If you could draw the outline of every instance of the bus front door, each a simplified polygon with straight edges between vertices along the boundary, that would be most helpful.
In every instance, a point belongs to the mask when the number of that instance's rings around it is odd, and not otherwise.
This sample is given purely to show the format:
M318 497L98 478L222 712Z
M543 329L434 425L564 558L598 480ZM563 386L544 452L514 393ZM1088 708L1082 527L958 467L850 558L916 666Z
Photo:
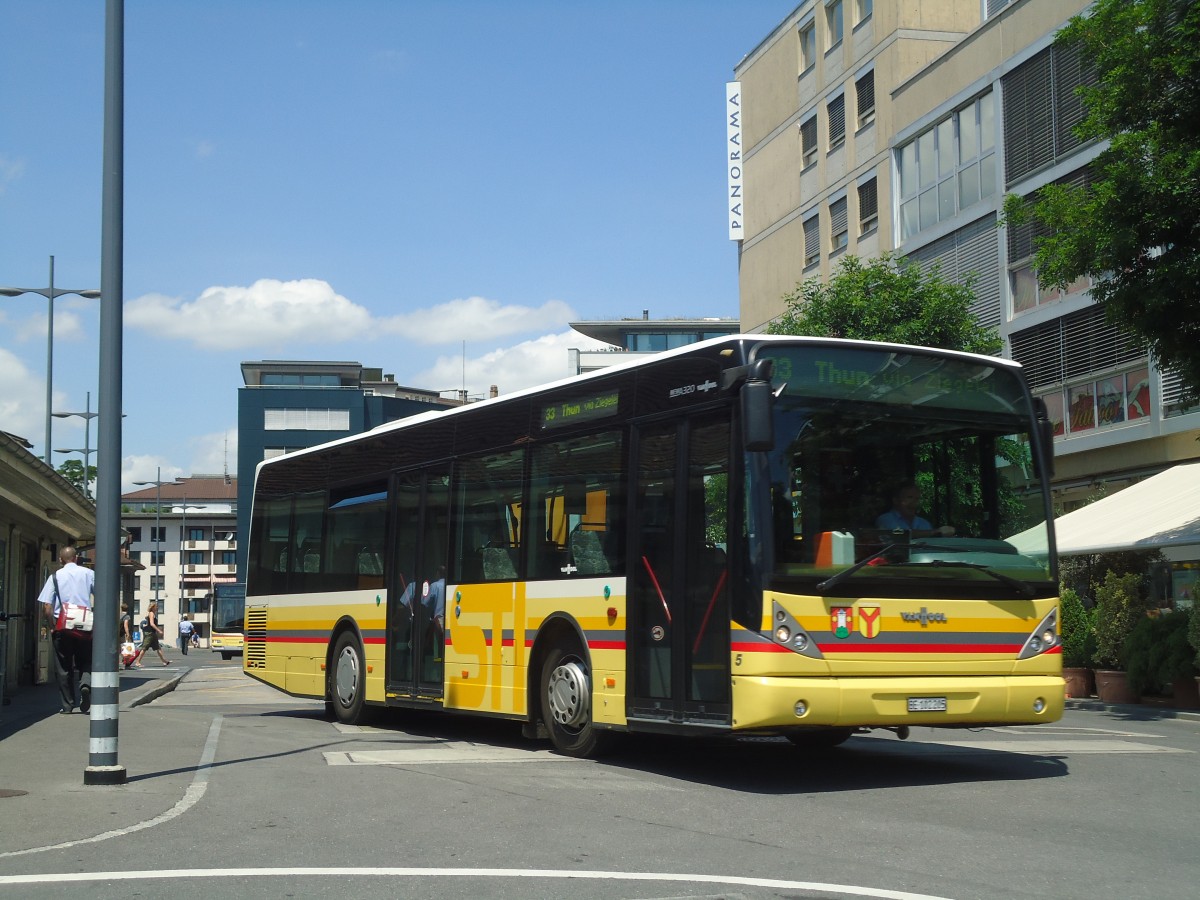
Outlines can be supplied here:
M401 473L394 480L395 513L388 619L388 697L398 699L435 698L443 696L444 670L444 623L446 599L445 560L448 532L449 492L448 467L436 467L422 471Z
M635 441L636 494L631 499L629 577L628 641L631 682L627 713L630 723L727 726L731 715L729 659L730 604L727 553L730 427L726 416L711 415L638 428Z

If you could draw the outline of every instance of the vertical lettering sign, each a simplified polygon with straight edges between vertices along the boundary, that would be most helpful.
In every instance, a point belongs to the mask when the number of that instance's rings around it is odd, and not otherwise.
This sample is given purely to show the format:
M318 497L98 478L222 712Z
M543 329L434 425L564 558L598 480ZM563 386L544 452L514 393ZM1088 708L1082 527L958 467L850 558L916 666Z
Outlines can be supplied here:
M729 240L742 240L743 232L742 161L740 95L740 82L726 83L727 114L728 211L729 215Z

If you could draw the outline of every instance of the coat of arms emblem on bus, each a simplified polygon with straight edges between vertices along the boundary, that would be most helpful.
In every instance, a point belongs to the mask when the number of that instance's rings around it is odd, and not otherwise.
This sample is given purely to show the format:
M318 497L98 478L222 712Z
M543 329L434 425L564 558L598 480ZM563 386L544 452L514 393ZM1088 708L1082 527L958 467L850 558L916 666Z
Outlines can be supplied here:
M833 607L831 610L831 625L834 636L841 639L848 638L853 628L853 607Z
M860 606L858 609L858 618L859 632L865 637L869 639L876 637L879 633L880 629L880 607L876 606Z

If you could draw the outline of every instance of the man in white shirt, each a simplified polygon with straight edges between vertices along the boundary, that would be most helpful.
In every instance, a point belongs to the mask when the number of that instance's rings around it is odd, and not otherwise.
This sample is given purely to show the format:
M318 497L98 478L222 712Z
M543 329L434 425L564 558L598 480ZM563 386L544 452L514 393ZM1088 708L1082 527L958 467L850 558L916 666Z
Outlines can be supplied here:
M87 680L92 669L92 645L91 634L81 635L71 631L55 631L52 635L56 679L60 690L63 714L70 714L77 705L85 714L90 708L90 685ZM48 579L37 599L53 629L63 603L89 607L93 605L94 583L95 576L92 570L76 564L77 553L74 547L64 546L58 556L62 567ZM78 673L79 700L76 702L76 677Z

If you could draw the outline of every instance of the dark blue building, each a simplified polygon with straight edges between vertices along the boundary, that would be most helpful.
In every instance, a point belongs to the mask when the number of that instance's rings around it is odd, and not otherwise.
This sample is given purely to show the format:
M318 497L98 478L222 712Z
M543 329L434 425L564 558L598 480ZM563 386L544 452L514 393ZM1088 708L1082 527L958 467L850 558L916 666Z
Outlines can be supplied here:
M392 375L384 375L381 369L365 368L358 362L291 361L270 360L242 362L241 366L245 386L238 391L238 455L237 556L239 577L244 573L256 466L261 460L368 430L385 423L430 410L458 406L459 400L442 398L437 393L399 386Z

